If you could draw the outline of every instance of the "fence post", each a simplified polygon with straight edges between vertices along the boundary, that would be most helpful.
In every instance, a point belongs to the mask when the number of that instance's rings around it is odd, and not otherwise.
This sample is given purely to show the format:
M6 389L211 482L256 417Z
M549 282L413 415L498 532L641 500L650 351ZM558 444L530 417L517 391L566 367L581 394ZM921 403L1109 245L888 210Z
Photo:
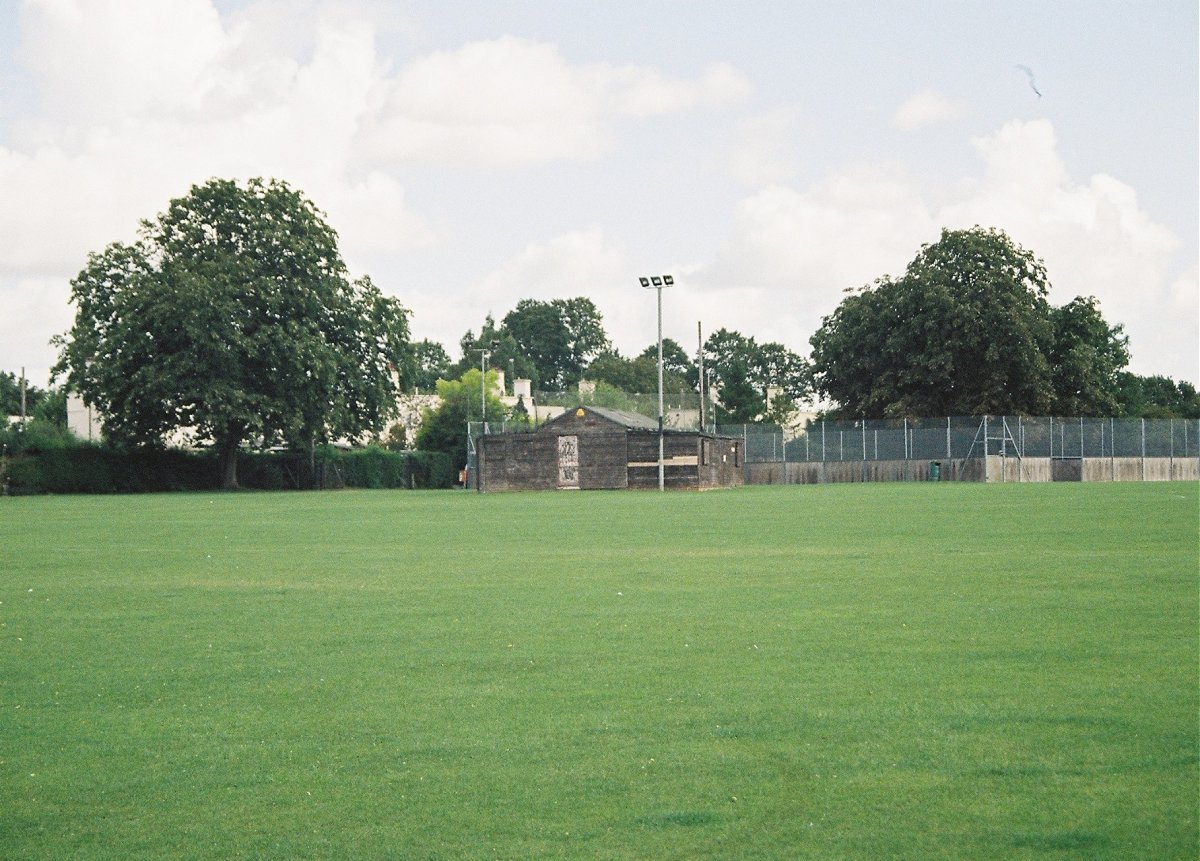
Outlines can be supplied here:
M864 416L862 423L862 445L863 461L865 462L867 459L866 434L866 420Z
M947 460L952 459L951 446L951 432L950 417L946 416L946 454Z
M823 419L821 426L822 456L821 461L823 464L826 459L826 423Z
M1080 424L1080 458L1083 459L1085 455L1084 446L1084 418L1081 416L1079 420Z
M1141 420L1141 480L1145 482L1145 470L1146 466L1145 462L1146 454L1146 436L1145 432L1146 424L1144 417Z
M1115 418L1110 417L1110 451L1111 469L1112 481L1116 482L1115 457Z

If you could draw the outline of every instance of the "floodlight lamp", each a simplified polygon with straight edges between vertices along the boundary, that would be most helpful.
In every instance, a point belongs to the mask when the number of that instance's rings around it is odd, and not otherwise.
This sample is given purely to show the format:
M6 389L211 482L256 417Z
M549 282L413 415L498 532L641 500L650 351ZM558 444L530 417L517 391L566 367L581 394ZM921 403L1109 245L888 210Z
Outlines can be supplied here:
M672 286L674 282L673 276L669 275L663 275L663 282L665 286Z
M663 286L663 281L661 277L657 276L652 276L651 281L655 287L659 287Z
M647 288L651 287L650 279L645 277L639 277L639 281L642 287Z

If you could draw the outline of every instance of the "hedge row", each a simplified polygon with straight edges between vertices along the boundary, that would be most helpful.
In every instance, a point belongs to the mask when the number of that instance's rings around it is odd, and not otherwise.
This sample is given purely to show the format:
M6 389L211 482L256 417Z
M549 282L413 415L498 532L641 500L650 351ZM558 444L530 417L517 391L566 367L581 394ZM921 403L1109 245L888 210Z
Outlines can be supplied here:
M121 451L101 446L81 445L21 452L5 458L0 480L11 494L68 493L111 493L215 490L219 485L217 460L213 453L175 450L157 451L145 450ZM272 490L348 487L371 488L450 488L456 478L450 456L440 452L393 452L376 446L346 451L329 448L310 453L240 453L237 477L241 488Z

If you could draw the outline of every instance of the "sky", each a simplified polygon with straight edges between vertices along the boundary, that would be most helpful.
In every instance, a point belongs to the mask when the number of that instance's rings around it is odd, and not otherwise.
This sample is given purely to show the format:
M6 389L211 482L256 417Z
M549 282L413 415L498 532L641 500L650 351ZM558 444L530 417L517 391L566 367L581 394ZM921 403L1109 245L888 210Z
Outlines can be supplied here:
M945 228L998 227L1046 262L1054 305L1095 295L1106 319L1129 335L1133 372L1200 382L1200 174L1198 14L1195 2L937 0L833 3L804 0L492 0L0 0L0 367L46 386L56 352L49 339L71 327L70 282L91 253L135 238L138 224L209 178L279 178L302 191L329 217L352 276L366 275L410 309L412 336L441 342L456 360L460 338L491 314L498 321L522 299L592 298L621 354L633 356L656 340L656 298L637 277L672 273L676 283L663 294L663 333L692 351L698 335L724 327L808 355L810 337L850 289L896 274Z

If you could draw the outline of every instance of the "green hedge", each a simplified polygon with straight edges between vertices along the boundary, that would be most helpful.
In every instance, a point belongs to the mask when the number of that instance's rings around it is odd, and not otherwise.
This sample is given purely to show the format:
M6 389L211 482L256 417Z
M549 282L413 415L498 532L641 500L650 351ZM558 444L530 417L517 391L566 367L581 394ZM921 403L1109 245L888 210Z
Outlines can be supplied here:
M4 458L1 480L12 494L67 493L117 493L215 489L219 486L216 456L207 452L135 450L125 452L97 445L78 445L53 448L31 449ZM455 478L450 456L439 452L394 452L378 447L347 450L323 448L314 453L240 453L238 467L239 486L246 489L274 490L351 487L366 488L450 488Z

